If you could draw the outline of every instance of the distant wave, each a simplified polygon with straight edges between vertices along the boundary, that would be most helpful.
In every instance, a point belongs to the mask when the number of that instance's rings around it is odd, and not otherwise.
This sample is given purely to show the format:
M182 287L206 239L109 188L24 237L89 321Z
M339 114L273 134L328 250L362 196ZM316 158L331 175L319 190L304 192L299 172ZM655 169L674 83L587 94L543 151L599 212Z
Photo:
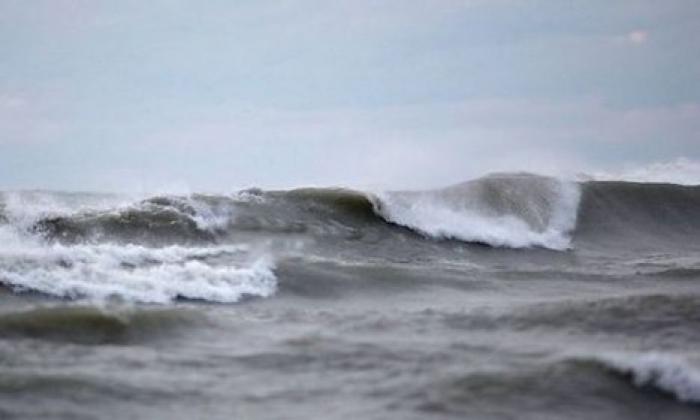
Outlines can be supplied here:
M354 237L385 222L410 228L424 237L480 243L491 246L516 248L538 246L555 249L566 249L569 245L569 234L575 227L579 194L578 185L546 177L524 174L490 176L443 189L420 192L400 192L370 193L341 189L301 189L284 192L267 192L252 190L229 196L192 195L187 197L161 196L111 208L81 209L72 213L64 211L40 213L28 218L19 208L20 216L4 214L5 222L21 221L26 230L63 243L75 243L111 241L156 245L218 242L222 237L237 231L251 231L285 233L300 233Z

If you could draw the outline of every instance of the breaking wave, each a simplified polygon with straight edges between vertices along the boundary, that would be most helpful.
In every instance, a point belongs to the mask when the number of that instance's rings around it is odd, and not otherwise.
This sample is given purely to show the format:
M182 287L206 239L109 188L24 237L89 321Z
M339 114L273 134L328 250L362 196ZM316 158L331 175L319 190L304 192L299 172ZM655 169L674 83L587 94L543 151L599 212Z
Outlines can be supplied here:
M461 240L467 242L476 242L498 247L522 248L536 246L560 250L569 248L569 234L575 227L580 193L577 185L550 178L525 174L515 175L494 175L461 184L441 190L415 193L386 193L379 196L378 213L390 222L411 228L429 237Z

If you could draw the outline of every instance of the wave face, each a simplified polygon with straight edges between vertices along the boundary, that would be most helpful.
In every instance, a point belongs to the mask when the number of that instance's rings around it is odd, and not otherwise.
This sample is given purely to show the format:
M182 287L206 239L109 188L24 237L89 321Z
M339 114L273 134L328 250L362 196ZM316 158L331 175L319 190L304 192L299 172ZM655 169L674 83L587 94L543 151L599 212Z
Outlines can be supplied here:
M700 231L700 220L697 216L700 206L700 186L684 186L672 184L653 184L618 182L591 182L583 184L583 197L579 210L579 218L575 234L578 243L607 244L617 247L627 246L633 249L658 247L665 248L692 248Z
M245 296L269 296L277 290L276 259L294 256L344 259L354 261L440 260L483 247L525 249L534 248L596 252L603 256L613 253L655 252L700 247L695 239L700 232L700 187L660 184L595 181L575 183L529 174L496 174L438 190L371 193L342 189L300 189L288 191L245 190L231 195L156 196L139 199L113 195L35 192L4 193L0 198L0 281L14 288L38 291L62 297L105 299L113 297L134 301L163 303L182 298L234 303ZM694 277L700 266L671 259L633 268L651 274ZM470 254L470 263L481 263L473 258L487 258Z

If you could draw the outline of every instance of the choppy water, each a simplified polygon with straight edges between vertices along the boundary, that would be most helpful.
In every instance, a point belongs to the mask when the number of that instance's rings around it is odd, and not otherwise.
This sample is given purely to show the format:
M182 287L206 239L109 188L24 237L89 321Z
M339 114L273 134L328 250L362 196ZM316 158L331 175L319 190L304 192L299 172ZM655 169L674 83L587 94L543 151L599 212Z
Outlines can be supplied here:
M0 390L0 418L254 418L395 419L454 418L495 419L697 419L700 412L700 187L648 183L598 182L571 183L529 174L500 174L433 191L371 193L338 189L248 190L229 195L131 197L120 195L25 191L0 194Z

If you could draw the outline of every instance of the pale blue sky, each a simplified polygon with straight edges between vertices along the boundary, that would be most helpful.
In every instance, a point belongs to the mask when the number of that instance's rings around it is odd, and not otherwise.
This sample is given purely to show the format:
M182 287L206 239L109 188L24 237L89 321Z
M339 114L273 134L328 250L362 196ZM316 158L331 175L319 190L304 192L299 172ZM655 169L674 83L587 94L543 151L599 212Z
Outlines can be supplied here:
M107 189L111 190L182 188L226 191L246 186L279 187L338 184L354 186L419 187L452 183L495 170L522 170L570 174L680 158L700 159L700 1L617 0L613 1L442 0L330 1L184 1L0 0L0 188Z

